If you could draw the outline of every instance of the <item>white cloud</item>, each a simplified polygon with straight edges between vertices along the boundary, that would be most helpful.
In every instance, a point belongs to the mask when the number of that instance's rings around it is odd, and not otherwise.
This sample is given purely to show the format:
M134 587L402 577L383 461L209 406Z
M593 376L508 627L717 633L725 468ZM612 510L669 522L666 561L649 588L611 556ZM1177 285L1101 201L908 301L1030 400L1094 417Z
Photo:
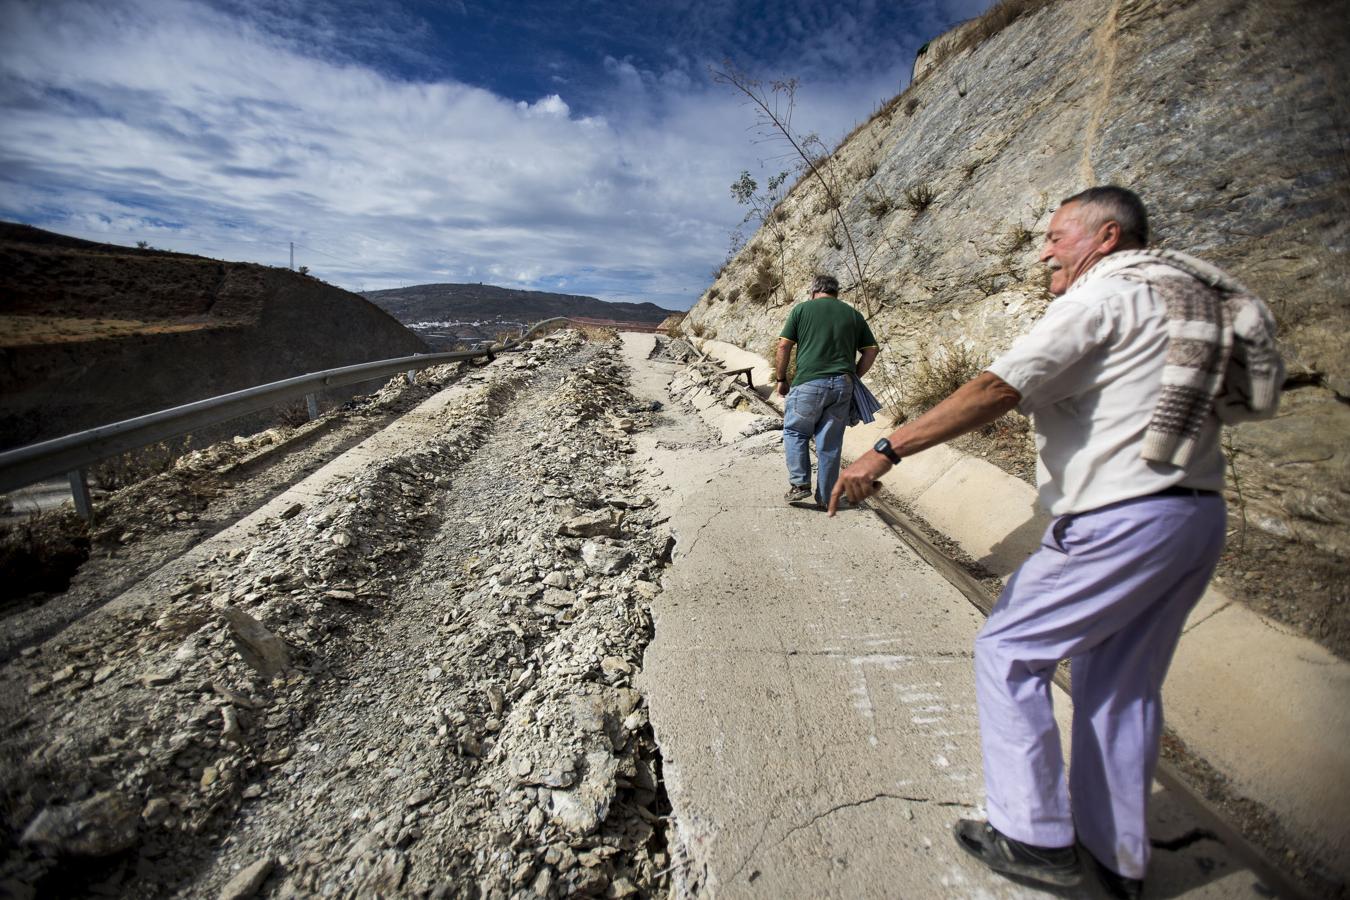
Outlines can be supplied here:
M532 104L519 101L516 107L531 115L545 116L566 119L570 117L570 109L567 103L557 94L552 94Z
M193 2L115 3L0 0L0 178L6 185L3 214L58 230L127 244L141 238L168 248L284 264L287 242L298 242L300 260L334 283L367 289L428 280L499 280L525 285L558 284L613 299L653 299L671 305L692 303L725 250L728 230L740 219L727 187L740 170L779 150L749 142L751 115L732 94L689 75L690 63L662 73L643 72L627 60L604 60L614 86L603 115L574 116L561 84L558 92L521 104L462 83L405 81L353 64L327 60L297 42ZM842 87L803 95L798 122L835 139L850 127L858 99Z

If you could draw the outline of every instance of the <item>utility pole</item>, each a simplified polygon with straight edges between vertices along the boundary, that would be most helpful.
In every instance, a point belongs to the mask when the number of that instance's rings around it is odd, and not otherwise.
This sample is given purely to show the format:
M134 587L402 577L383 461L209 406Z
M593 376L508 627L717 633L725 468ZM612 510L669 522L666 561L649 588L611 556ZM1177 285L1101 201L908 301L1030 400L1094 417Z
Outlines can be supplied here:
M290 244L290 269L294 270L295 266L294 259L294 243L293 240Z

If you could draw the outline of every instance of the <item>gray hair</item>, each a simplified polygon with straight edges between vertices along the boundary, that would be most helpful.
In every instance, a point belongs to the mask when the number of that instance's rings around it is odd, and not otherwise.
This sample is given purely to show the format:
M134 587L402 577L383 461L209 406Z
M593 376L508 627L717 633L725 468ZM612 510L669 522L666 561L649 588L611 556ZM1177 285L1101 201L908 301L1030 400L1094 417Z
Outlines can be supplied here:
M834 276L825 274L819 274L814 277L811 285L810 292L812 296L818 293L837 296L839 292L839 282Z
M1122 243L1131 248L1148 246L1149 228L1146 209L1138 195L1128 189L1113 185L1091 187L1061 201L1061 206L1073 203L1081 204L1086 215L1083 223L1093 230L1108 221L1115 221L1121 229Z

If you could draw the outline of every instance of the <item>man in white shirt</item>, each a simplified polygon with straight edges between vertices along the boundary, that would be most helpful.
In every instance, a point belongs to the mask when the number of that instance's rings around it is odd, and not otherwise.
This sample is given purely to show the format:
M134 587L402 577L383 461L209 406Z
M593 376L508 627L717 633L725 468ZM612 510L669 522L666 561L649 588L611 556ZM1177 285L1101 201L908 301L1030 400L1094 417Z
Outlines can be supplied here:
M1041 259L1052 269L1051 292L1057 297L1031 331L984 371L927 413L895 430L841 474L829 508L843 495L856 502L878 489L878 478L902 458L988 423L1014 408L1035 419L1040 500L1055 517L1039 548L1011 578L975 643L975 666L989 821L959 820L954 831L962 848L997 871L1057 885L1075 885L1082 879L1075 842L1087 851L1104 886L1116 896L1139 897L1149 857L1146 810L1162 725L1161 686L1187 615L1202 594L1219 559L1225 532L1224 471L1216 409L1225 410L1231 361L1247 364L1248 343L1234 350L1234 296L1239 293L1265 342L1256 353L1267 386L1283 380L1268 310L1221 272L1182 254L1146 250L1149 229L1143 203L1129 190L1107 185L1066 198L1051 218ZM1051 698L1051 680L1059 660L1071 658L1074 711L1071 770L1067 783ZM1274 414L1269 390L1247 415L1253 418Z

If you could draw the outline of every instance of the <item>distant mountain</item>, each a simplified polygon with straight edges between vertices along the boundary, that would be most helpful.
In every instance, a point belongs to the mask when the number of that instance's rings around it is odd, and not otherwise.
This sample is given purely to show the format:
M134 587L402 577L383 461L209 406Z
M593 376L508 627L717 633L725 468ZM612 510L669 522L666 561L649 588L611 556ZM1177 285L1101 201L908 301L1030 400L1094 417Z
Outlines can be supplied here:
M565 317L657 325L674 312L651 303L609 302L588 296L513 289L483 284L427 284L395 289L365 292L363 296L434 344L444 344L451 337L463 340L496 337L494 332L555 317Z

